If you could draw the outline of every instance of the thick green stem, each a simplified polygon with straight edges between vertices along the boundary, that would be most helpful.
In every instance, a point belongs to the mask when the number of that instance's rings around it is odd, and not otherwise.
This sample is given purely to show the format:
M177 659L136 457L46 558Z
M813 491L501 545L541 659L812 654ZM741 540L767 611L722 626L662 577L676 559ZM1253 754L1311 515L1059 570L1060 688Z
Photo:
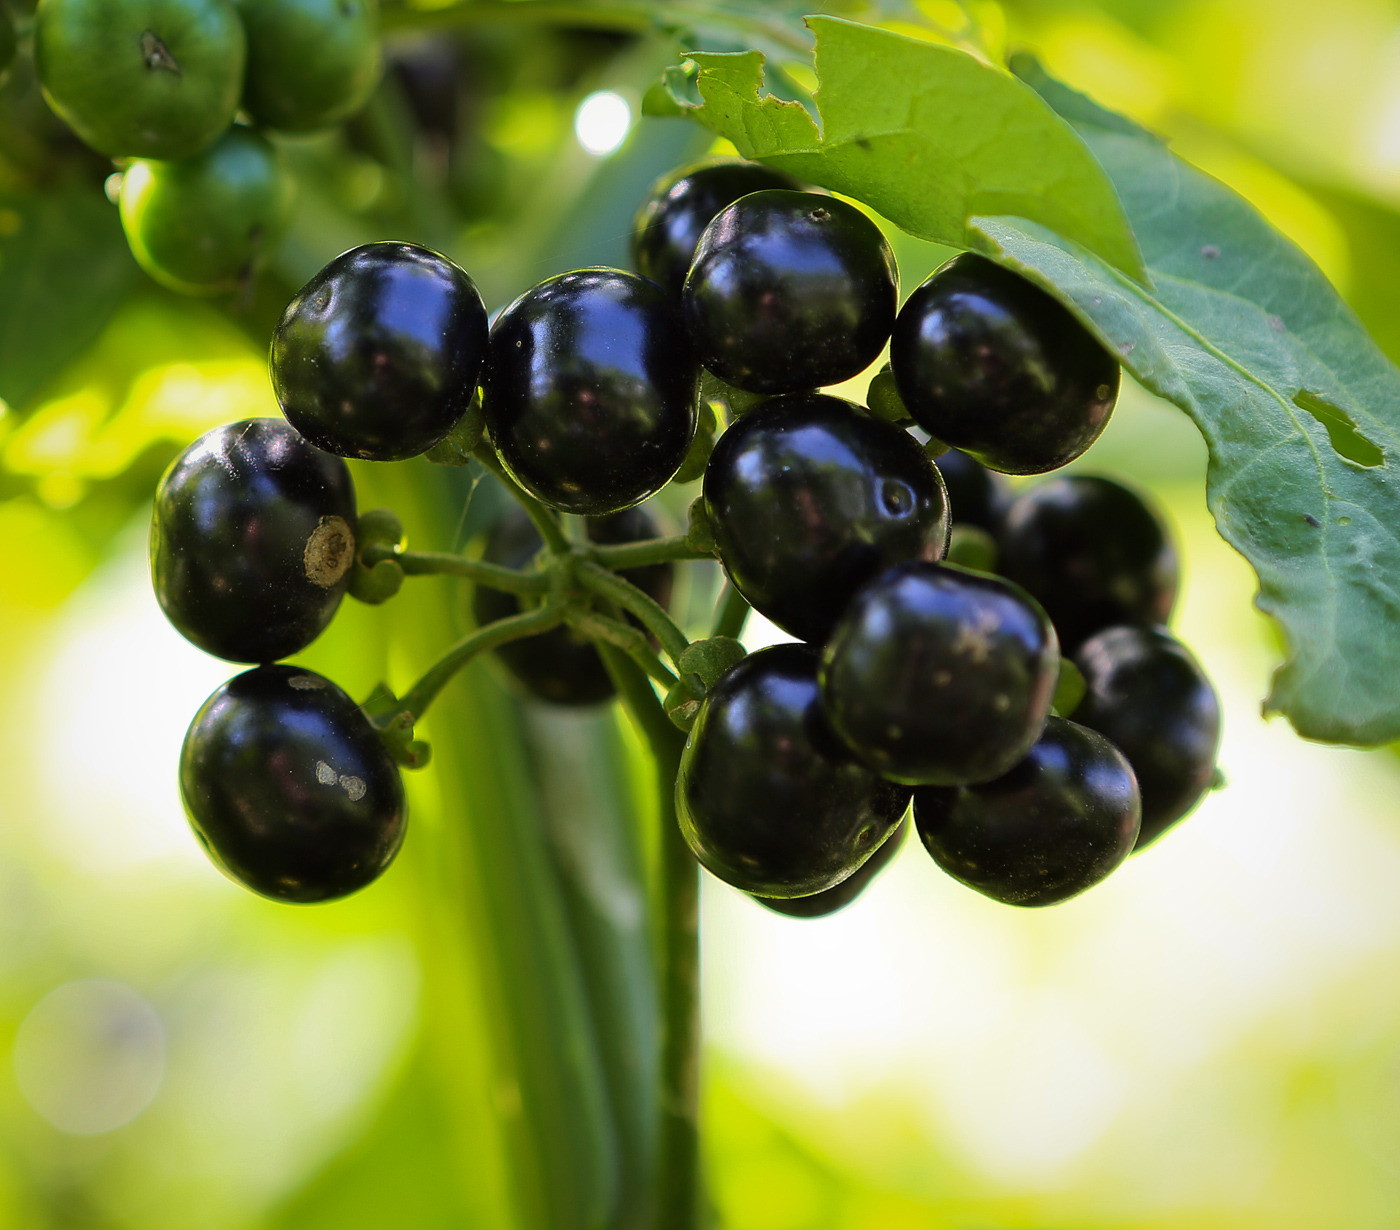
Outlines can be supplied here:
M658 640L669 657L676 663L689 645L688 639L659 604L643 591L600 565L583 560L578 566L577 575L581 583L634 615Z
M731 583L727 583L719 603L711 635L715 637L727 637L738 639L741 634L751 607L747 601Z
M653 651L646 635L634 626L590 611L568 617L570 625L596 641L603 641L624 651L651 677L668 689L677 683L677 676L664 665Z
M468 635L446 652L400 699L400 707L412 714L415 720L420 719L431 702L451 679L473 656L511 641L544 632L564 621L563 611L558 607L546 606L520 615L492 622Z
M620 651L604 643L598 649L619 693L650 748L656 764L661 845L660 890L662 904L663 1024L657 1230L699 1230L702 1212L698 1123L700 1030L698 897L699 867L680 833L675 814L675 783L685 736L670 722L645 677Z
M393 560L409 575L451 575L463 577L486 587L521 595L543 595L549 591L551 581L542 574L525 572L449 553L396 551L390 544L371 544L361 552L362 563L371 568L381 560Z
M491 471L529 516L549 550L557 555L567 553L571 548L555 514L527 492L507 473L489 444L483 440L473 452L473 456L486 468Z
M630 543L606 546L594 545L591 549L594 556L605 566L614 570L622 570L675 561L695 560L714 558L710 553L694 549L687 535L678 535L672 537L642 540Z

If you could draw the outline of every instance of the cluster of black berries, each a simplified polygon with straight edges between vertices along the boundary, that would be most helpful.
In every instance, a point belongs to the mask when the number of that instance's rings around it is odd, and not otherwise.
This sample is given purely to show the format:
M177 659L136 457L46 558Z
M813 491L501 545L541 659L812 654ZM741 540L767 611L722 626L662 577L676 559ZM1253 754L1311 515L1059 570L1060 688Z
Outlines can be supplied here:
M39 0L34 19L34 57L39 80L52 109L95 151L126 161L120 189L121 218L133 255L156 280L182 293L209 294L237 288L287 224L291 188L277 147L266 138L266 131L304 133L342 122L362 106L380 78L381 60L374 0Z
M1104 478L1047 481L1012 500L997 471L1040 474L1076 458L1101 432L1118 392L1117 362L1049 295L978 256L962 255L934 274L899 308L895 261L879 229L856 208L756 165L725 163L684 170L656 187L634 228L635 273L595 267L550 278L514 300L491 324L470 277L445 258L409 244L375 243L336 258L287 306L272 343L272 379L287 422L253 421L212 431L175 462L158 492L152 550L157 595L177 628L212 653L261 665L220 688L195 718L182 757L182 791L196 829L219 864L254 890L285 900L323 900L367 883L389 862L403 834L403 796L395 762L413 763L407 739L422 704L370 717L326 679L277 663L319 635L346 591L375 602L393 594L409 562L392 516L357 513L344 458L481 460L520 495L523 512L498 524L476 569L475 617L488 630L540 618L498 654L527 690L554 703L595 703L613 694L613 679L590 642L608 628L670 685L666 708L689 732L675 791L680 827L700 862L723 879L789 914L824 914L850 900L895 851L912 794L914 822L934 859L963 882L1011 904L1048 905L1085 889L1187 812L1212 783L1219 705L1197 663L1164 627L1176 588L1175 556L1160 518L1133 492ZM687 647L664 634L672 564L702 548L718 556L735 592L802 643L764 649L706 677ZM704 476L684 550L668 557L641 503L671 481ZM817 391L865 371L890 343L891 365L872 383L871 410ZM621 614L635 615L674 660L674 675ZM582 516L587 541L568 543L554 514ZM711 664L741 656L732 639L714 637Z

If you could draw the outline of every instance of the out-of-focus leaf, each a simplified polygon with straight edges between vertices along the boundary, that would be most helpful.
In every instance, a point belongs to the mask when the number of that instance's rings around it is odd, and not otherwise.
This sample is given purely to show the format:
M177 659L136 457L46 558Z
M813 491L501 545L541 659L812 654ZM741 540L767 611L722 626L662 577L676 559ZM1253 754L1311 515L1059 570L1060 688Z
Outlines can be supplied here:
M1113 186L1079 135L1029 88L1009 74L957 49L830 17L810 17L807 22L816 35L817 117L801 104L762 94L764 58L759 52L691 54L699 71L693 83L704 103L697 106L668 77L674 106L729 139L741 154L865 202L900 227L924 239L965 248L975 245L970 221L977 216L1010 215L1026 218L1074 241L1132 277L1142 276L1142 260Z
M1276 674L1266 709L1285 713L1302 735L1321 740L1373 745L1400 737L1400 648L1393 631L1400 623L1400 372L1381 352L1311 260L1230 189L1175 157L1158 139L1047 77L1034 61L1021 57L1014 66L1074 123L1117 187L1147 261L1153 287L1150 292L1042 226L1005 217L977 219L984 250L1054 292L1098 333L1142 384L1186 410L1200 428L1210 450L1207 499L1221 534L1247 558L1260 578L1259 606L1282 624L1291 654Z
M23 407L41 387L91 344L138 279L139 271L127 247L116 210L101 194L86 186L69 186L56 191L0 201L0 395L15 408Z

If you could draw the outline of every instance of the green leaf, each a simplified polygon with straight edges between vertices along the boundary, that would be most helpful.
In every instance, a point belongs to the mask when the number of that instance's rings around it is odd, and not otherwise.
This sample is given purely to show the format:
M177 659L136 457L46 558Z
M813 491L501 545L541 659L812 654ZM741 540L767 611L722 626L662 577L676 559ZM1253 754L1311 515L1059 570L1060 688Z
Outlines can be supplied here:
M1290 654L1275 676L1265 710L1284 712L1303 736L1331 742L1375 744L1400 738L1400 638L1400 371L1384 356L1314 263L1232 190L1174 156L1159 139L1048 78L1033 61L1021 57L1012 65L1074 123L1116 186L1148 264L1151 292L1043 226L1002 217L978 219L983 251L1050 289L1086 322L1145 386L1188 412L1210 447L1206 498L1222 535L1247 558L1260 578L1258 606L1281 623Z
M1026 218L1066 237L1136 279L1143 275L1142 261L1114 188L1080 137L1035 92L1009 74L959 50L835 18L813 16L806 20L816 37L815 65L820 83L815 116L802 104L762 94L764 58L760 53L691 53L698 72L693 83L704 103L695 106L672 73L666 80L674 106L728 138L744 157L764 161L808 181L861 200L911 234L964 249L976 243L969 223L976 216L1011 215Z
M138 279L138 269L128 250L116 209L95 189L77 186L0 201L0 394L12 407L21 408L51 379L92 344Z

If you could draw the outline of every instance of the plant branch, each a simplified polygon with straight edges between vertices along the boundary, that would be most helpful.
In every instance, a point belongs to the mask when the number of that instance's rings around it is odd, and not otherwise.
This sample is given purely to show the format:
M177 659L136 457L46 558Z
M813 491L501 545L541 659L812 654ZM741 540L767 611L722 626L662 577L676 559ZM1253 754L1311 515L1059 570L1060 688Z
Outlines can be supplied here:
M660 605L640 589L600 565L583 559L577 566L577 575L580 582L596 593L612 601L635 616L657 639L673 662L678 662L681 655L689 645L688 639Z
M641 540L622 544L592 547L592 553L605 567L615 570L622 570L675 561L694 560L714 558L709 552L698 550L692 545L687 535L678 535L671 537Z
M645 633L630 625L591 611L567 617L569 624L595 641L602 641L623 650L653 679L669 689L678 681L678 677L665 666L653 651Z
M747 601L732 583L727 583L719 602L711 634L712 637L727 637L738 639L741 634L751 607Z
M522 488L506 471L488 443L483 440L473 452L473 456L496 477L527 513L550 551L555 554L566 554L571 548L555 514Z
M383 560L391 560L398 563L406 575L451 575L463 577L486 587L520 595L543 595L549 591L550 580L542 574L525 572L449 553L396 551L391 544L371 544L362 551L361 558L367 568Z

